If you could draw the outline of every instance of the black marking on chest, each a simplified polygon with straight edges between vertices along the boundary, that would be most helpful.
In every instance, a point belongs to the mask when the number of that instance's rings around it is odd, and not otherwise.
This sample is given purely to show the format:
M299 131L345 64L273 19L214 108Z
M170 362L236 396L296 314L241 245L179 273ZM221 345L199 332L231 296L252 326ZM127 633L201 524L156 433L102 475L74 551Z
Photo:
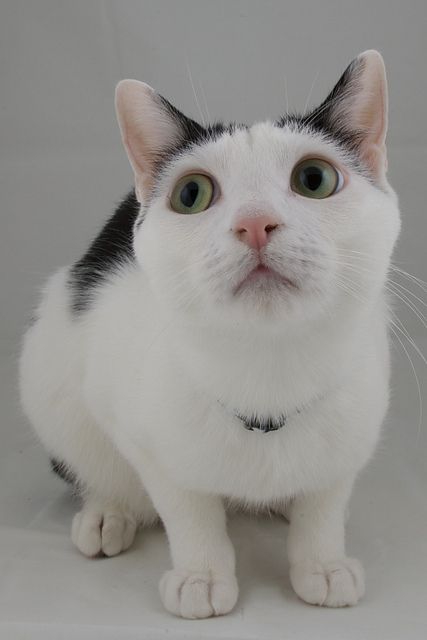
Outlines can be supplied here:
M118 265L134 262L133 241L133 228L139 212L139 205L133 189L124 199L93 242L83 257L73 265L70 272L69 285L71 292L71 307L74 314L78 314L88 308L94 291Z
M283 414L277 417L261 417L253 416L249 417L236 413L236 417L241 421L246 429L250 431L258 430L263 433L267 433L272 431L276 431L286 425L287 417Z

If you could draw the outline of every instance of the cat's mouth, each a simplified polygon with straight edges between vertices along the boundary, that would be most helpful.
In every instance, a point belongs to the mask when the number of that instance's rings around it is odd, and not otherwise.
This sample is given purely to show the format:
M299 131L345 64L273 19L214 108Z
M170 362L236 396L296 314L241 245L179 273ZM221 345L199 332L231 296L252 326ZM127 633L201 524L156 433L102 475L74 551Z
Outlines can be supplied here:
M253 287L263 286L264 287L281 286L287 289L296 289L298 288L296 284L288 278L279 273L270 267L260 262L256 267L252 269L234 289L233 294L236 296Z

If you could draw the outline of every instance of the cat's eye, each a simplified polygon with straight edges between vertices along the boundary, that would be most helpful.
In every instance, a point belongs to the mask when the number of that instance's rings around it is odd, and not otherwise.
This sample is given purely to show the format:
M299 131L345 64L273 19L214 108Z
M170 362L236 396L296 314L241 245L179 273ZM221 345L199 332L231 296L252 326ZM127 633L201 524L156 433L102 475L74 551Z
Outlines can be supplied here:
M302 160L293 170L291 178L291 187L293 191L305 197L319 199L327 198L340 190L343 185L344 180L342 174L331 164L325 160L314 158Z
M214 194L214 186L211 178L203 174L190 174L179 179L173 189L170 199L171 208L178 213L187 214L192 214L199 213L206 210L211 204Z

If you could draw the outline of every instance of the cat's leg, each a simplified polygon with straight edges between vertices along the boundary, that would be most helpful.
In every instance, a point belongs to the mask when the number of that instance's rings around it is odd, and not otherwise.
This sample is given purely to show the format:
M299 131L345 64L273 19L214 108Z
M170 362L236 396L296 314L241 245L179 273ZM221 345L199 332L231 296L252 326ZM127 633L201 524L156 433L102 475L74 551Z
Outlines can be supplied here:
M80 511L73 518L71 533L72 541L84 555L92 557L102 554L106 556L114 556L130 548L138 526L150 526L158 520L158 515L137 473L119 452L111 440L103 433L88 415L83 421L74 420L68 424L66 445L61 451L57 448L51 462L52 470L73 486L73 492L81 498L83 505Z
M150 526L158 519L158 515L138 476L129 464L117 451L109 440L97 434L99 437L96 442L97 446L86 451L89 458L84 455L75 458L68 468L73 470L75 492L81 495L83 502L82 508L73 518L71 537L74 544L85 555L91 557L103 554L110 557L118 554L130 547L135 537L138 526ZM90 454L93 460L97 455L102 463L90 466ZM95 441L95 426L92 430L92 440Z
M179 488L156 469L146 469L143 475L143 481L158 512L165 526L169 542L173 565L173 569L165 573L161 579L159 587L162 600L166 609L177 616L194 619L226 614L234 607L238 596L238 587L235 575L235 561L234 550L227 533L225 510L220 498Z
M290 579L295 592L305 601L311 604L333 607L355 605L364 593L364 571L359 561L345 556L344 530L347 504L351 491L352 483L346 482L329 490L298 497L292 503L290 517L290 528L288 538L288 553L290 564Z

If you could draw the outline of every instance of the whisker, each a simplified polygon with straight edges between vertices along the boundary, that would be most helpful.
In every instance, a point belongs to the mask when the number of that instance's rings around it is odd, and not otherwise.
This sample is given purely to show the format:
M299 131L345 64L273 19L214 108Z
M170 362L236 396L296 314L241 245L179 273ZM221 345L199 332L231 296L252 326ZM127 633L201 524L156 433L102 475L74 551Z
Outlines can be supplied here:
M427 360L423 353L409 333L404 324L393 310L389 308L389 314L395 318L395 320L389 319L394 325L398 327L401 332L406 338L418 355L425 365L427 365Z
M385 286L389 291L399 299L413 312L423 325L427 329L427 320L425 316L418 309L406 295L401 292L397 291L391 287L391 284Z
M427 307L427 303L414 293L406 287L403 285L390 278L389 277L388 282L396 286L401 290L405 291L407 294L412 296L424 306Z
M206 114L207 114L207 119L208 123L211 122L212 122L210 115L208 106L205 92L202 84L199 80L199 85L203 100Z
M284 79L284 88L285 92L286 110L287 115L289 112L289 108L288 91L287 78L285 74Z
M192 89L194 96L197 108L199 112L201 119L202 124L206 129L206 120L201 108L200 104L195 88L191 71L190 66L188 59L187 59L186 63L187 69L187 71Z
M416 382L418 395L419 405L419 417L417 435L417 442L421 433L422 420L423 416L423 401L419 379L416 371L414 363L411 357L402 340L395 329L396 326L393 322L389 325L391 330L403 349L410 363L413 374Z
M426 282L412 274L403 270L399 268L395 265L394 264L390 264L390 268L392 269L399 274L409 279L419 286L423 291L427 292L427 282Z
M320 70L318 69L317 71L310 87L308 95L304 105L303 113L304 115L307 113L307 109L311 98L314 87L317 81L319 76Z

